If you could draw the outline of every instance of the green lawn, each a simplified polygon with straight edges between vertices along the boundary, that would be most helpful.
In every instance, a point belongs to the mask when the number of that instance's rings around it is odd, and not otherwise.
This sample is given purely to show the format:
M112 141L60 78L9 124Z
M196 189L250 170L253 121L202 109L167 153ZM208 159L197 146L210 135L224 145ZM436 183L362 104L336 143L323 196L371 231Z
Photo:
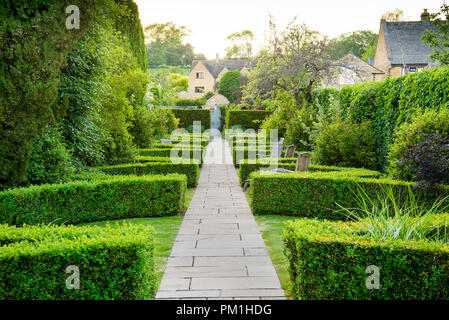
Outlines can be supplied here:
M155 230L155 249L154 253L155 259L155 267L157 275L158 287L162 277L166 262L169 255L183 218L182 216L173 216L169 217L136 218L131 219L117 220L120 223L151 225ZM185 203L185 208L187 208L194 194L195 188L190 188L186 190ZM109 223L111 224L117 221L100 221L82 225L88 225L103 226Z
M293 218L295 217L278 215L266 215L255 217L258 224L261 229L264 240L281 282L282 287L286 292L287 296L290 296L291 283L288 272L288 262L283 252L283 244L281 239L282 231L284 227L284 222L295 219Z

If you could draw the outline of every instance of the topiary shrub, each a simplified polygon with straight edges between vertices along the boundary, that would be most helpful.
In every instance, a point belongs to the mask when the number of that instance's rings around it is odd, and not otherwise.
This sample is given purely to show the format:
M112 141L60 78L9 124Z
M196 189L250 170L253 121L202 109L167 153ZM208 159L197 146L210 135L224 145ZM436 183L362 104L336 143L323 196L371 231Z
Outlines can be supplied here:
M375 138L373 135L371 122L366 122L359 124L355 124L347 122L340 121L323 126L318 135L314 152L314 160L318 163L324 165L329 165L360 168L376 169L376 159Z
M232 70L225 73L220 80L218 88L218 93L226 97L231 103L235 103L236 101L241 99L241 88L244 83L244 79L245 79L243 75L240 71L236 70Z
M408 161L398 161L401 159L407 154L409 149L423 140L425 134L439 134L443 136L449 136L449 108L444 108L439 111L429 110L412 118L410 123L404 123L395 131L395 142L391 145L388 157L390 165L389 170L389 175L393 178L403 180L416 181L417 178L414 174L413 170L410 170Z

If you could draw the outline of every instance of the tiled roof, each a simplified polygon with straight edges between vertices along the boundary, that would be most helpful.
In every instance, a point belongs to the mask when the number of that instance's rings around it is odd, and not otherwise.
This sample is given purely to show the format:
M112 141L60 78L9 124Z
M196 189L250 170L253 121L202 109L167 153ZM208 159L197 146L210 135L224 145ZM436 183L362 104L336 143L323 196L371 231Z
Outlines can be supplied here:
M392 65L406 65L421 64L426 65L433 61L427 57L432 54L432 49L426 46L426 45L421 39L422 36L425 30L433 28L433 24L419 21L413 21L391 22L382 20L382 26L384 33L388 57Z

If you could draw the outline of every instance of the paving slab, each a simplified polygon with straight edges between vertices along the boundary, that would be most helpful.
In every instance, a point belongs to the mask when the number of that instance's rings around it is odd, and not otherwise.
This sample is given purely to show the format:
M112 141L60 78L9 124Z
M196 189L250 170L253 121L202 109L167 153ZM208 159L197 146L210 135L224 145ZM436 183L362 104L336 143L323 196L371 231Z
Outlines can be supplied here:
M245 196L240 186L236 171L232 163L232 159L228 144L220 137L216 137L207 147L198 185L180 228L169 257L160 287L156 295L156 299L166 300L171 299L189 300L194 299L226 300L233 299L285 299L284 293L260 232Z

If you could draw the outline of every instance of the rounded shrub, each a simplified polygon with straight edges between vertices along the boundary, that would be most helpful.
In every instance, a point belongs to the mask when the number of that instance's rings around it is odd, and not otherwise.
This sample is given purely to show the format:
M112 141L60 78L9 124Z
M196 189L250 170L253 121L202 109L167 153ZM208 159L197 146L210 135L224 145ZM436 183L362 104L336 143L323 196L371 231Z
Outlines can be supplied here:
M314 158L319 164L328 165L373 169L376 165L376 159L375 138L372 132L372 127L371 122L367 121L360 124L356 124L341 121L323 126L322 130L318 135L314 152L315 152Z
M388 155L389 165L389 175L395 179L406 180L416 180L416 176L411 169L407 161L398 161L403 158L404 158L411 148L421 142L427 134L438 134L444 136L449 136L449 108L445 108L438 111L432 110L428 110L421 114L416 115L412 118L410 123L404 123L395 131L395 140L391 147Z
M243 83L244 76L241 72L237 70L232 70L234 71L229 71L224 74L220 81L218 89L218 93L222 94L224 96L232 103L239 99L241 95L241 87Z

